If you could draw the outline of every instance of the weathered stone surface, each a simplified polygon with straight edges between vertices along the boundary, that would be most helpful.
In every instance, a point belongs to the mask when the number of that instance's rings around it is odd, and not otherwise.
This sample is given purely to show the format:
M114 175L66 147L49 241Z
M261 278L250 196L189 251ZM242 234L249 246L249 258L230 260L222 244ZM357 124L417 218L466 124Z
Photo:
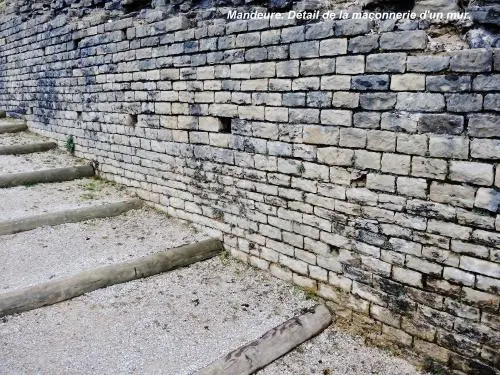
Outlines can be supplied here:
M439 134L453 134L457 135L462 133L464 129L464 120L463 116L452 115L442 114L422 114L418 120L417 131L422 133L429 132Z
M449 176L452 180L464 182L473 184L478 185L483 185L488 186L492 185L493 181L493 169L492 165L481 163L460 161L450 161L450 172Z
M389 75L360 75L352 77L352 89L357 90L363 91L376 90L384 90L388 89L389 85Z
M457 52L454 56L451 57L450 64L450 68L452 71L463 72L488 72L492 70L492 54L491 50L483 49L474 49L470 50L466 50Z
M481 111L483 104L483 97L479 94L450 94L445 96L447 105L447 110L451 112L465 112L463 113Z
M366 72L376 73L395 72L401 73L405 71L406 67L406 53L383 53L381 54L372 54L367 56L366 61Z
M409 93L406 92L402 93L397 93L397 100L396 109L404 111L429 112L437 112L443 110L445 106L444 98L442 94L420 93Z
M408 56L407 61L407 70L410 72L440 72L445 70L449 67L450 57L448 56Z
M466 91L470 90L471 84L471 76L455 75L443 75L441 76L428 76L426 82L427 90L435 92L455 92Z
M368 93L360 95L360 104L361 108L365 109L374 110L388 110L394 108L397 99L396 94L388 93Z
M470 136L491 138L494 137L500 137L500 115L480 114L468 116L469 123L468 124L468 132Z
M382 34L380 40L380 46L382 50L412 50L425 49L427 42L427 36L425 32L421 30L417 30L415 31L404 31L385 33Z

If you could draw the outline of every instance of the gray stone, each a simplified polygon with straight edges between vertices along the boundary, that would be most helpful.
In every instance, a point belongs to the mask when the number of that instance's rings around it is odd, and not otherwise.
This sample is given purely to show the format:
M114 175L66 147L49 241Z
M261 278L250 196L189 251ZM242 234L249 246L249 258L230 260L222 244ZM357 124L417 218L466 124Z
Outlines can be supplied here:
M387 90L389 87L389 75L360 75L358 76L353 76L352 81L351 88L355 90L365 91L376 90Z
M347 36L365 34L369 32L372 26L372 22L369 20L361 20L349 19L347 20L343 20L337 21L335 29L335 35L340 36L349 35Z
M319 41L309 41L311 42L293 43L290 46L290 58L294 59L295 58L319 57Z
M417 30L415 31L404 31L384 33L382 35L380 38L380 46L382 50L414 50L425 49L427 44L427 37L426 33L422 30Z
M486 188L479 188L477 192L476 197L474 202L474 206L480 208L485 209L492 212L497 212L500 205L500 192L494 189Z
M428 76L426 80L426 84L427 90L434 92L451 92L466 91L470 90L471 86L471 77L464 75L444 75L440 76Z
M327 21L325 22L321 22L309 25L306 26L305 39L320 39L329 37L334 35L334 21Z
M360 36L353 38L349 39L348 50L351 53L366 53L371 52L378 49L379 45L378 40L379 42L379 35L377 34L368 35Z
M336 62L336 70L337 74L359 74L365 72L365 63L364 56L343 56L341 57L337 57Z
M434 73L443 71L449 68L450 56L408 56L407 61L407 70L410 72L432 72Z
M500 74L493 74L491 75L478 75L478 76L474 78L472 88L473 86L473 90L478 91L497 91L500 86Z
M372 54L367 56L366 61L366 72L380 72L382 73L387 72L397 72L401 73L405 71L406 67L406 53L380 53L378 54Z
M489 164L472 162L460 161L450 161L450 169L449 178L455 181L465 182L477 185L489 186L493 184L493 166Z
M310 107L319 107L323 108L332 106L331 105L331 92L323 91L315 91L311 92L307 92L307 106Z
M484 98L484 109L487 110L496 111L500 111L500 94L487 94Z
M483 99L482 95L478 94L451 94L445 96L447 105L447 110L451 112L470 112L481 111L483 104Z
M428 112L436 112L444 110L445 106L444 96L442 94L422 93L412 93L402 92L397 94L397 100L396 109L405 111Z
M417 123L418 117L412 114L404 112L396 112L394 113L383 113L381 117L381 128L384 129L399 132L397 131L415 132L417 128Z
M471 156L474 158L483 159L487 159L500 160L500 139L483 139L477 138L472 140L471 145Z
M500 138L500 115L486 114L476 114L472 115L469 115L468 128L468 132L470 136L478 137L482 137L489 138L496 137Z
M332 38L334 39L321 40L320 45L320 56L333 56L346 54L347 50L347 39Z
M469 141L468 137L440 136L431 135L429 138L429 152L430 156L435 157L449 158L462 159L468 159L469 151Z
M355 127L369 129L375 129L379 128L380 124L380 120L381 116L379 112L356 112L353 117L353 124Z
M335 72L335 58L322 58L320 59L310 59L301 61L300 66L300 74L305 76L314 75L321 75L333 73Z
M364 93L360 95L360 104L361 108L371 110L388 110L393 109L396 103L397 98L396 94L392 93Z
M491 71L493 59L491 50L483 49L471 49L457 52L450 60L450 68L452 71L463 72L487 72Z
M464 129L464 120L463 116L443 114L424 114L419 117L417 128L418 132L423 133L429 132L439 134L450 134L457 135L462 133Z

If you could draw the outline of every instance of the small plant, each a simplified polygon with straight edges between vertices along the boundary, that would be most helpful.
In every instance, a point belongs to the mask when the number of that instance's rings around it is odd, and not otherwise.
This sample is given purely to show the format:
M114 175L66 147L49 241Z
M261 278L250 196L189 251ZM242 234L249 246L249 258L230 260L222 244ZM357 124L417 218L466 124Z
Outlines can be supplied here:
M224 266L227 266L229 263L230 259L229 252L224 250L220 253L219 258L221 262Z
M75 144L74 139L72 135L69 135L66 140L65 144L65 148L69 153L74 154L75 150Z

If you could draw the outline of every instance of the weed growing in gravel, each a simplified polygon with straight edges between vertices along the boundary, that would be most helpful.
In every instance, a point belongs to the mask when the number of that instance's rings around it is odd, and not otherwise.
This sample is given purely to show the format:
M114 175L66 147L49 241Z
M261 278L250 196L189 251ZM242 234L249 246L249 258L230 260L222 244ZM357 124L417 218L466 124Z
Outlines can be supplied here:
M305 296L306 300L312 300L316 301L320 299L316 293L316 291L310 288L297 286L298 285L294 285L294 292L300 295L301 294L303 294Z
M74 154L75 150L75 144L74 139L72 135L69 135L66 140L65 144L65 148L69 153Z
M219 255L219 258L222 264L225 266L229 265L230 261L230 257L228 251L223 250Z

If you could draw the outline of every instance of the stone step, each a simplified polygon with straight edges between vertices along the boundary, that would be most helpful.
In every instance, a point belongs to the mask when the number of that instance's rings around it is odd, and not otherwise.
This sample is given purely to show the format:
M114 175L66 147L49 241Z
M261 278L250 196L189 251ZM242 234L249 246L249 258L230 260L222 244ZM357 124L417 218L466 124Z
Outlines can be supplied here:
M13 234L31 230L43 226L53 226L68 223L72 223L99 218L114 217L133 209L139 209L142 205L141 199L130 199L123 201L103 204L80 208L52 212L16 219L0 221L0 235Z
M84 178L80 179L56 183L38 184L27 186L19 186L2 189L0 203L0 221L18 219L53 212L67 210L123 201L133 196L120 187L106 181L94 178Z
M20 144L14 145L0 146L0 155L14 155L35 153L48 151L57 148L57 144L54 142L42 142L38 143L32 143Z
M93 177L95 172L94 169L91 165L77 165L77 166L61 168L44 169L24 172L13 173L0 175L0 188L5 188L23 185L31 185L39 183L48 183L66 181L87 177Z
M80 297L54 305L4 318L4 324L0 323L0 339L2 354L0 373L32 373L37 372L82 374L86 373L189 374L207 365L236 348L258 338L271 329L300 313L301 309L311 307L315 302L305 300L302 293L293 293L287 284L268 275L231 260L216 258L145 279L137 280L97 290Z
M25 121L24 120L5 118L4 119L0 119L0 134L7 133L12 133L25 131L28 129Z
M0 292L5 292L64 277L93 268L117 263L160 252L172 248L208 238L202 233L197 233L191 228L161 213L148 208L133 210L116 217L97 219L48 227L41 227L30 231L1 236L0 258L4 260L0 264Z

